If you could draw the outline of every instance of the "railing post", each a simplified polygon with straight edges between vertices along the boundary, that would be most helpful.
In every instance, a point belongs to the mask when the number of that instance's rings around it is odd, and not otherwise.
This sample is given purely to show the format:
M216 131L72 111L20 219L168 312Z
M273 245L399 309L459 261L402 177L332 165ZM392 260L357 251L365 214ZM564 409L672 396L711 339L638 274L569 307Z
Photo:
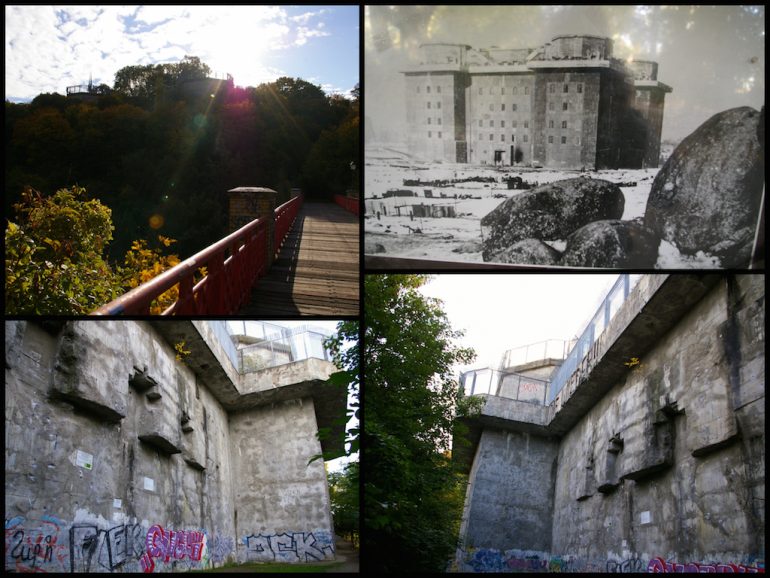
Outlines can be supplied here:
M271 189L262 187L238 187L228 191L229 203L229 233L237 230L257 218L266 217L267 233L266 245L267 255L266 263L268 268L272 265L274 258L274 252L275 210L277 201L277 192Z

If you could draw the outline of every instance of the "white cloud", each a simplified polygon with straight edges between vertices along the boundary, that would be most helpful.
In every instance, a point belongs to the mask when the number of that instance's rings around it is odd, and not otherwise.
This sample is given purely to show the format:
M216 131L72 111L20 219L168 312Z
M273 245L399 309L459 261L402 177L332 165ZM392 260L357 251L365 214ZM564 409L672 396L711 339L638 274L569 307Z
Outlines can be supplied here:
M319 37L324 37L332 35L324 30L318 29L311 29L304 27L300 26L297 30L297 34L295 42L296 46L301 46L305 44L308 38Z
M305 25L313 18L327 13L330 11L326 9L322 9L315 12L306 12L302 14L294 16L289 19L300 24Z
M29 99L42 92L63 92L67 84L86 83L91 74L95 83L113 84L115 73L123 66L180 60L186 54L198 56L217 74L231 73L238 85L253 85L273 80L285 72L272 65L273 54L305 45L314 39L329 36L323 22L309 23L329 11L324 9L289 17L285 8L278 6L56 6L6 6L6 99Z

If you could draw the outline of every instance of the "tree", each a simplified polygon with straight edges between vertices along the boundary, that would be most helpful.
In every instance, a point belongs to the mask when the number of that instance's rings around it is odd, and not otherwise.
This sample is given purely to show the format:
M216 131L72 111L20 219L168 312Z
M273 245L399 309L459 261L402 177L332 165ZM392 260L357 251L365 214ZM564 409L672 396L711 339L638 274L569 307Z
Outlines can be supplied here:
M453 376L452 364L470 362L475 356L472 350L457 347L453 342L462 332L453 331L437 300L424 297L417 289L429 279L423 275L370 275L365 278L365 326L363 355L366 380L366 415L363 440L365 550L373 571L422 572L444 571L455 549L462 508L463 481L451 462L449 448L461 390Z
M5 234L6 314L85 314L116 297L121 291L114 278L111 269L102 256L103 249L112 237L111 211L97 200L82 200L86 190L78 187L58 190L52 197L45 197L28 187L22 195L22 202L16 205L20 224L9 222Z
M353 544L357 546L359 531L359 496L360 490L359 479L359 462L349 462L342 472L333 472L328 475L331 510L335 533L348 538Z
M111 267L106 260L105 253L114 229L111 218L111 210L96 199L87 200L85 188L75 186L68 189L61 189L49 198L28 187L22 194L22 201L15 206L18 224L9 221L5 233L5 314L39 315L86 314L179 263L177 255L163 255L161 248L148 248L145 240L135 241L125 257L125 267ZM151 304L151 314L159 314L176 300L179 286L174 286ZM159 246L169 247L175 240L158 235Z
M359 329L358 321L341 321L337 327L337 333L331 337L325 342L325 346L331 351L335 365L341 369L332 374L327 382L331 386L345 389L349 402L345 415L340 417L336 425L346 426L353 419L360 420L360 396L359 384L360 380ZM327 452L314 456L310 461L318 459L330 460L345 456L350 457L359 451L360 428L356 425L345 430L344 450L337 452ZM324 439L331 434L331 428L327 428L318 432L319 439Z

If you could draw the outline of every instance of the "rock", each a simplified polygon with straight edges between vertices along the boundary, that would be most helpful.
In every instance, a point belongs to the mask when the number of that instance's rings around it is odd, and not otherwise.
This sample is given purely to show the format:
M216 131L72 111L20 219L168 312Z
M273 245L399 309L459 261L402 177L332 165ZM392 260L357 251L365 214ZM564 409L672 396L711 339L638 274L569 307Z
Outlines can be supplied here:
M560 264L564 266L587 267L635 268L653 268L657 260L660 240L654 232L634 221L604 220L591 223L581 228L568 237L566 247Z
M385 253L386 251L385 246L379 243L366 242L365 240L365 254L370 254Z
M480 242L468 242L452 249L452 252L459 253L477 253L482 251L482 246Z
M713 116L680 143L656 176L647 203L644 219L645 225L676 246L682 253L692 255L700 251L720 257L724 268L745 267L748 263L757 222L764 177L764 159L758 135L761 114L748 106L724 111Z
M485 231L483 260L488 261L491 255L498 253L517 242L526 239L556 240L563 239L581 227L591 222L604 219L618 219L623 215L624 201L622 190L615 184L604 180L579 177L546 184L508 199L483 218L480 223L489 230Z
M509 247L505 248L498 252L491 255L488 261L494 262L524 264L549 265L557 265L562 255L556 250L542 241L535 239L526 239L517 242Z

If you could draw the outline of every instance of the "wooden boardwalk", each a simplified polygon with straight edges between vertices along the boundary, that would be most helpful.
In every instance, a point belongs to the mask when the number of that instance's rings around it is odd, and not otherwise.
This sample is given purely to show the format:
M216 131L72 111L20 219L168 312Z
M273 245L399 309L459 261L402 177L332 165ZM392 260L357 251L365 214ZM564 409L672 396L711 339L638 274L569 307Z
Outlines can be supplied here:
M359 218L333 203L304 203L278 257L266 276L258 281L253 290L250 301L239 311L237 315L272 316L295 315L332 316L357 316L359 312L360 271L359 266Z

